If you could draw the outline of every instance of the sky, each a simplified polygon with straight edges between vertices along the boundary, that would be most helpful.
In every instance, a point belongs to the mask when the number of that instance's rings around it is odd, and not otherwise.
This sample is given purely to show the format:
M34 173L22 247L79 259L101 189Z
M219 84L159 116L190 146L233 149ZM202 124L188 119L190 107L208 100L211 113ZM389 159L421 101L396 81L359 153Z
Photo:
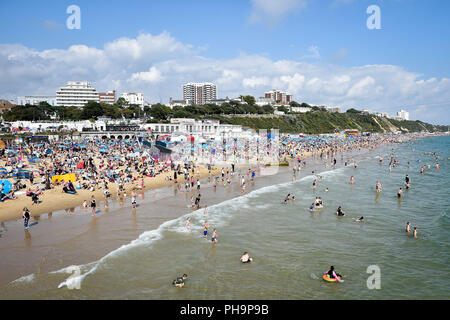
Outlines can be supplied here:
M383 112L393 115L401 109L409 110L411 118L437 124L450 125L450 21L447 17L450 11L450 1L394 0L197 0L188 1L174 0L159 1L123 0L42 0L38 1L0 0L0 98L13 99L25 95L52 95L68 81L88 81L99 91L115 90L119 93L132 91L143 92L146 101L167 103L169 98L182 99L182 84L189 82L212 82L217 85L219 98L243 95L263 96L265 91L277 89L293 94L295 101L315 105L338 106L344 110L352 108ZM68 29L67 22L72 13L66 11L71 4L80 7L80 29ZM380 29L368 29L367 21L374 13L366 9L375 4L380 10Z

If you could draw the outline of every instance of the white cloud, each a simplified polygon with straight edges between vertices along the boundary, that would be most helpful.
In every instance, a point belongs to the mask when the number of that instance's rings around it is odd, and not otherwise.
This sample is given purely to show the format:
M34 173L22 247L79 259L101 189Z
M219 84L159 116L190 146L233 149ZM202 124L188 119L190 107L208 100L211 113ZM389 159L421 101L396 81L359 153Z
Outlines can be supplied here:
M251 23L260 22L266 22L272 26L277 23L289 14L293 13L307 5L307 0L251 0L252 6L252 11L249 20Z
M2 73L0 80L0 98L13 99L21 95L54 95L56 90L70 80L87 80L100 91L116 89L119 93L133 90L143 92L147 101L167 101L169 97L182 98L181 84L191 81L211 81L218 85L219 97L234 97L248 94L261 97L266 90L275 89L285 90L294 95L294 100L319 105L339 105L345 107L365 108L395 114L401 107L411 112L411 118L422 117L429 121L450 122L449 113L444 111L448 105L428 105L435 102L450 101L450 78L432 78L424 79L421 75L393 65L369 65L346 67L330 64L310 63L292 60L272 60L265 56L241 54L231 59L215 59L198 55L198 49L178 41L166 32L156 35L142 34L134 39L122 38L106 44L100 49L82 45L74 45L66 49L52 49L41 51L34 50L18 44L0 44L0 69ZM424 105L423 109L417 109L418 105Z
M246 88L254 88L259 87L266 86L270 84L270 79L267 77L259 77L251 76L253 77L243 79L242 82L243 87Z
M318 47L314 45L312 45L308 48L309 54L303 56L301 59L309 58L316 59L320 59L320 53Z

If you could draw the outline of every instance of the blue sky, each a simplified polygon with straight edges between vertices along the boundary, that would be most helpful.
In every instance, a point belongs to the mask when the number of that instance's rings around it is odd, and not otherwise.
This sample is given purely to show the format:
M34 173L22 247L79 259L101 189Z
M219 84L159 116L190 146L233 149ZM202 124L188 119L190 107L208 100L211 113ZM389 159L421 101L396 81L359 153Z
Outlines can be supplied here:
M450 68L450 23L447 17L450 10L450 1L394 0L306 0L150 1L81 0L65 1L0 1L0 54L17 57L13 60L5 58L0 64L12 77L26 67L33 69L25 87L18 81L0 82L0 97L14 97L27 94L51 94L66 81L83 79L65 79L86 74L88 79L100 90L141 90L151 102L167 101L168 97L181 98L180 86L184 80L219 82L219 96L245 93L258 96L277 84L281 89L293 91L295 100L319 104L339 105L344 108L352 106L394 113L397 106L404 106L415 118L437 123L449 123L450 98L448 81ZM122 37L139 44L133 50L143 47L143 56L130 58L127 52L106 50L106 44L116 44ZM81 30L67 30L66 25L66 8L73 3L81 8ZM368 30L366 8L374 3L381 8L381 30ZM83 46L90 51L80 64L79 50L68 50L73 45ZM89 58L90 53L106 64L104 69L88 64L98 60ZM46 64L56 69L51 75L41 72ZM199 67L183 72L181 67L186 64ZM342 79L342 87L333 87L334 79ZM381 97L392 95L393 101L376 98L377 93ZM69 61L64 56L64 50L75 56ZM285 61L285 72L274 70ZM55 75L58 64L65 78ZM247 85L237 88L230 83L237 81ZM391 91L398 84L399 98ZM160 36L165 44L161 46L154 38ZM75 62L73 73L66 71ZM270 65L266 74L260 70ZM363 98L373 93L374 98ZM152 47L159 48L156 55ZM22 55L29 57L20 61ZM228 82L227 76L235 80Z

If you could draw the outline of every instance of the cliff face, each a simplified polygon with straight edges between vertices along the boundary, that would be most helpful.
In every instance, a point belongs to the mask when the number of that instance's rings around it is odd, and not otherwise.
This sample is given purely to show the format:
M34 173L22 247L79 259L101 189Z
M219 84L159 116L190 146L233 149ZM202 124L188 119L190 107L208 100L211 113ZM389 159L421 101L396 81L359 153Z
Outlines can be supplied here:
M269 129L274 128L278 129L282 132L299 132L307 134L317 134L338 132L347 129L357 129L363 132L376 132L381 133L401 131L404 132L422 132L420 131L432 132L447 131L447 126L437 126L418 121L401 121L380 117L358 113L332 113L320 111L298 114L290 114L283 116L262 117L252 116L226 116L218 116L214 117L225 123L240 125L254 129Z

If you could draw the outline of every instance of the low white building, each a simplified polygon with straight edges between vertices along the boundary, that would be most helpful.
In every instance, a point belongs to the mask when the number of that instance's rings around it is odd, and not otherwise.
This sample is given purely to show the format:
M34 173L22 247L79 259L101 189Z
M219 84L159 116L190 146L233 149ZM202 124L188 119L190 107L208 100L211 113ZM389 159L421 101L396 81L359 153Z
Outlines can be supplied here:
M397 117L403 120L409 120L409 112L408 112L404 110L399 110L401 111L397 112Z
M140 93L130 92L128 93L122 93L122 98L124 98L128 105L137 105L143 109L144 107L144 97L143 93Z
M290 112L297 113L305 113L311 111L311 108L303 107L295 107L289 106L289 108Z
M174 118L168 123L152 123L144 124L143 126L146 130L151 129L154 135L159 134L171 134L190 135L206 137L213 137L219 135L224 135L228 137L238 137L243 131L242 126L238 125L224 124L220 124L219 120L198 120L187 118Z

